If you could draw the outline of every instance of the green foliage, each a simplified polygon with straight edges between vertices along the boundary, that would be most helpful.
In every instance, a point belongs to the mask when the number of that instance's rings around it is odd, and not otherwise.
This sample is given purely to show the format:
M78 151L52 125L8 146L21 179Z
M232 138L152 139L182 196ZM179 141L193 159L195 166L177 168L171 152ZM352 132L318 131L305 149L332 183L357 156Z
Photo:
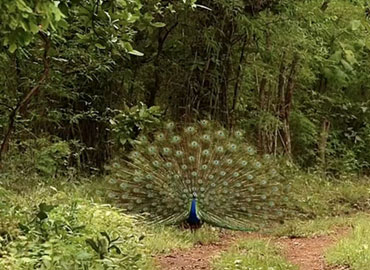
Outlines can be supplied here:
M219 258L215 259L213 263L213 269L218 270L247 270L251 269L272 270L292 270L298 268L285 260L281 254L280 250L273 244L264 240L252 239L240 241L234 246L227 251L221 254Z
M128 145L132 146L135 142L136 137L143 131L149 132L153 130L160 125L161 125L162 111L160 107L154 106L149 108L144 104L140 102L140 105L129 108L130 107L125 106L124 110L117 112L115 118L110 120L113 132L118 143L123 146Z

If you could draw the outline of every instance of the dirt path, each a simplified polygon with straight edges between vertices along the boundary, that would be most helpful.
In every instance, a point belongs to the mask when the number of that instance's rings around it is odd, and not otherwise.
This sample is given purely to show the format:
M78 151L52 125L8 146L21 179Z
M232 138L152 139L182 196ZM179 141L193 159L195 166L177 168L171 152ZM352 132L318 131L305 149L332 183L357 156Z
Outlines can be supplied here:
M221 236L219 241L215 243L204 245L198 245L186 251L179 250L167 255L163 255L158 257L159 269L162 270L210 270L210 262L212 257L227 249L236 239L236 236L226 234Z
M159 269L164 270L210 270L210 262L212 258L228 248L234 242L241 237L244 238L269 238L258 235L250 234L235 235L225 234L220 238L219 242L207 245L198 245L187 251L183 251L179 250L167 255L158 256ZM335 243L337 238L342 236L345 232L344 230L333 235L327 236L323 236L312 238L294 238L296 239L285 238L271 239L276 243L282 247L285 257L292 263L299 266L299 270L323 270L327 269L325 263L323 255L326 249Z
M321 236L313 238L294 238L296 239L283 238L277 239L277 243L283 247L284 254L288 261L298 266L299 266L299 270L322 270L329 269L325 263L324 254L326 249L333 245L337 241L338 237L342 237L345 231L341 231L333 235L325 236Z

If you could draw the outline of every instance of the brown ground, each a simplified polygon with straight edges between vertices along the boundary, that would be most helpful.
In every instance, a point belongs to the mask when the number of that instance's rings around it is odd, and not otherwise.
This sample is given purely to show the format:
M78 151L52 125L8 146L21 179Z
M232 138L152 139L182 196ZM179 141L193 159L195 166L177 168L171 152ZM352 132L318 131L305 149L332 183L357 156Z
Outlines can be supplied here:
M159 256L158 261L161 270L210 270L210 262L212 258L228 248L234 242L241 237L245 238L250 237L261 238L261 236L256 234L238 234L234 235L226 234L221 237L219 242L206 245L198 245L192 248L188 251L175 251L171 254ZM324 251L330 246L335 243L336 239L344 234L345 230L342 230L333 235L327 236L323 236L312 238L297 238L293 239L287 238L272 239L283 248L285 257L291 262L296 265L298 265L300 270L323 270L334 269L326 267L323 256Z

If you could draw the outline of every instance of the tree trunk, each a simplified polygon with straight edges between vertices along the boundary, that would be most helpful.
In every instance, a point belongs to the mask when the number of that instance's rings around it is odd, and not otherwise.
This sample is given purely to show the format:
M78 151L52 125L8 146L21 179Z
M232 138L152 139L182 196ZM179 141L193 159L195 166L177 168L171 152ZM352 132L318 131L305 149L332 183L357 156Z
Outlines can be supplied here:
M321 164L321 168L322 168L324 172L326 168L326 151L328 138L329 134L330 126L331 125L330 121L325 118L324 118L322 123L320 137L318 148L319 154L319 163Z

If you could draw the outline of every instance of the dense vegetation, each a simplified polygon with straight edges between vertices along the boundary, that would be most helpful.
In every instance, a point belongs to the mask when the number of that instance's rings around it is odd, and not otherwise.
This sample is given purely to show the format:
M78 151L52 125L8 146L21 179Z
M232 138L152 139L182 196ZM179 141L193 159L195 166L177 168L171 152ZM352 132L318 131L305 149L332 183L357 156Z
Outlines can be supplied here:
M260 154L275 155L285 174L293 183L293 194L298 217L266 232L278 236L306 237L330 233L335 226L353 226L353 232L326 253L330 264L348 266L355 270L366 269L370 260L368 216L353 214L369 210L370 137L370 8L365 0L194 0L172 1L146 0L0 0L0 269L155 269L152 255L178 248L190 248L195 242L211 242L218 238L219 232L207 227L194 235L174 228L151 227L138 217L133 217L108 204L101 192L111 161L126 157L138 135L144 130L153 131L165 121L188 122L198 119L209 119L229 129L241 129L247 134L245 140L254 145ZM238 243L213 262L214 269L271 269L295 269L280 254L274 245L257 240ZM262 254L269 260L260 260Z

